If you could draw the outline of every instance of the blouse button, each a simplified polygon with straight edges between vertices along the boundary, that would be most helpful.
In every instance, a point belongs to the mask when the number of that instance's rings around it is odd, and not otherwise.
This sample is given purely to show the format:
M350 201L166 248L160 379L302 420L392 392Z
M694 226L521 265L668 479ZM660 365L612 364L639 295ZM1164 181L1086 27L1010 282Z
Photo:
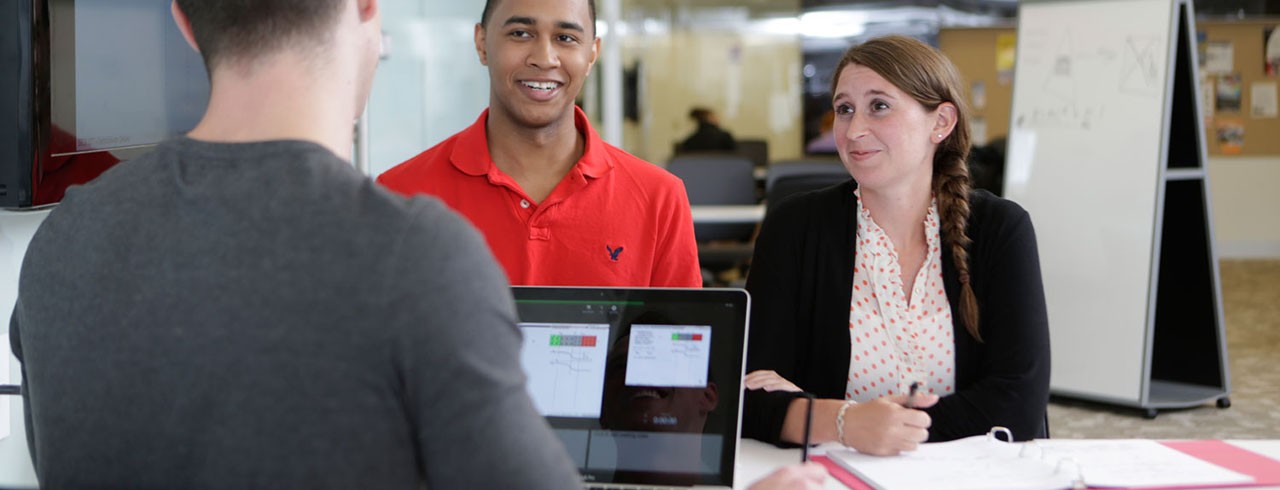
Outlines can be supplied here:
M520 203L521 207L526 209L530 207L531 203L527 200L522 199Z

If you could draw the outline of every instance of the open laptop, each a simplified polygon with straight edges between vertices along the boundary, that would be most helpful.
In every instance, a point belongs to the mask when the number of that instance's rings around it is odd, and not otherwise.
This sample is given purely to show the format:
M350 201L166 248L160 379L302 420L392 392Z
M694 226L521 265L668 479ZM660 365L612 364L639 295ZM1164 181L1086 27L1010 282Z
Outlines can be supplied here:
M750 296L741 289L645 289L532 287L513 287L524 344L520 358L528 377L527 388L537 409L543 414L576 463L587 488L729 487L733 485L741 411L741 390Z

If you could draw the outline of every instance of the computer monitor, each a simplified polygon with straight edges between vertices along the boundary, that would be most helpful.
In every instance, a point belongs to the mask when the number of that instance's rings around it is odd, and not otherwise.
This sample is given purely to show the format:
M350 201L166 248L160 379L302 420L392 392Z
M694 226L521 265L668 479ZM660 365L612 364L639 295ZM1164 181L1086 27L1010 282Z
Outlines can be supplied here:
M206 109L210 85L201 57L185 43L171 16L168 0L21 0L0 6L0 18L19 35L0 39L0 93L18 95L0 102L0 120L10 119L0 130L0 149L0 206L10 209L58 203L67 187L88 182L119 162L134 158L159 142L192 130Z

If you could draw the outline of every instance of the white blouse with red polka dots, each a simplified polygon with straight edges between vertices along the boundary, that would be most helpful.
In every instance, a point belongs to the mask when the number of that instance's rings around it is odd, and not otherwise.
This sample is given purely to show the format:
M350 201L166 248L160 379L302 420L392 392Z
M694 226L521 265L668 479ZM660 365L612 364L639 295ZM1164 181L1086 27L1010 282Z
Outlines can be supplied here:
M907 393L912 382L921 382L922 392L943 395L954 393L955 365L952 315L943 284L940 231L936 200L931 205L924 222L928 251L923 266L919 269L909 300L904 294L897 252L887 235L874 221L855 190L858 204L855 269L850 311L851 356L845 398L865 403L883 396Z

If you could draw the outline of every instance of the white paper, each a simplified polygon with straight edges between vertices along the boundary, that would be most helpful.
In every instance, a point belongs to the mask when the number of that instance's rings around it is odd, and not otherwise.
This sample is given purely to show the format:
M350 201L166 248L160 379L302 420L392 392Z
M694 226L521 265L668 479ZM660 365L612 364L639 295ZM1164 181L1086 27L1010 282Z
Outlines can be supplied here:
M1216 96L1215 77L1202 76L1200 80L1201 94L1201 104L1202 116L1206 118L1212 117L1214 113L1216 102Z
M970 122L970 133L971 144L975 146L982 146L988 144L988 127L984 117L973 117Z
M892 457L870 456L848 450L828 451L827 456L860 477L863 481L880 490L1051 490L1071 488L1073 475L1054 473L1054 468L1037 459L1019 457L1019 445L997 441L984 435L947 442L923 444L916 451Z
M983 81L976 81L971 84L971 98L972 108L978 110L984 109L986 106L987 100L985 84Z
M1205 60L1203 68L1203 72L1213 74L1224 74L1234 71L1234 48L1232 42L1222 41L1211 41L1206 43Z
M1273 118L1277 117L1277 82L1255 82L1251 85L1250 98L1251 116L1255 118Z

